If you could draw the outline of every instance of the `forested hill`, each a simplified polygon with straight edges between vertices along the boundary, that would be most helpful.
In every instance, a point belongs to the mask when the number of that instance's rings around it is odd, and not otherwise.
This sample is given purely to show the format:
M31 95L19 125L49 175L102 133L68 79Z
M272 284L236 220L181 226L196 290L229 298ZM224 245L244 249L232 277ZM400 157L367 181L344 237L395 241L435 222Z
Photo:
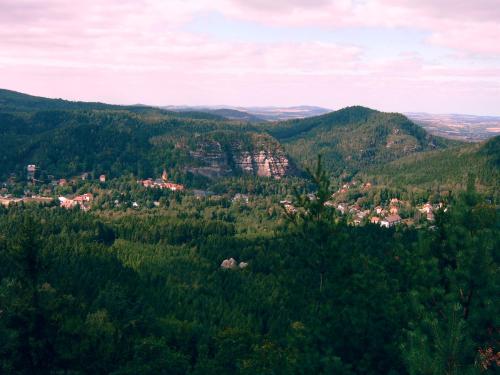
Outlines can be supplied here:
M345 108L325 115L304 119L287 121L275 124L267 125L267 131L283 143L290 154L303 164L312 164L317 154L323 154L325 163L333 173L347 172L352 173L371 166L383 164L411 154L434 149L439 150L458 143L442 138L429 135L424 129L412 122L403 115L395 113L385 113L359 106Z
M246 111L229 108L220 108L198 107L188 107L168 106L165 107L160 107L160 108L179 113L189 113L198 112L216 115L224 119L228 120L232 120L255 123L267 121Z
M150 115L157 114L168 115L172 117L205 119L216 120L224 120L223 116L213 113L209 113L193 111L176 112L143 105L117 105L95 102L70 101L61 99L54 99L30 95L9 90L4 89L0 89L0 111L13 113L47 111L93 111L97 110L102 111L106 110L125 111L141 114L146 114Z
M51 110L88 110L121 109L129 109L140 108L140 106L131 106L127 107L96 102L89 102L71 101L60 99L53 99L29 95L10 90L0 89L0 109L3 111L7 110L16 111L28 111Z
M442 150L436 150L410 155L387 164L381 165L361 172L362 178L367 179L402 189L410 187L424 187L428 189L449 189L455 191L464 189L469 175L474 175L478 188L497 195L500 181L500 135L487 141L473 144L468 143Z
M274 177L294 173L293 162L287 158L278 142L269 135L247 123L239 121L229 121L218 115L195 112L178 113L145 106L125 107L94 103L79 103L34 97L2 90L0 97L0 178L5 179L12 174L24 178L26 165L35 164L40 172L38 176L45 180L51 175L60 178L72 177L84 172L92 172L96 175L105 174L112 178L132 174L142 178L158 176L165 167L175 178L184 183L201 183L208 179L245 173Z
M220 109L209 110L206 112L215 114L223 117L230 120L237 120L251 122L263 122L264 120L258 117L247 112L231 109L222 108Z
M491 167L491 162L499 152L494 140L483 145L470 145L433 136L401 114L385 113L359 106L351 107L316 117L272 123L258 123L242 117L234 121L220 116L226 113L176 112L145 106L122 106L42 98L0 89L0 179L4 180L12 174L24 177L27 164L36 164L42 176L71 177L84 172L104 173L112 178L132 174L142 178L158 176L165 167L179 182L200 186L219 177L236 176L246 173L262 176L277 177L296 174L309 165L321 154L328 170L334 176L349 177L360 174L392 183L403 182L408 185L423 186L438 180L453 186L464 186L466 170L476 171L484 186L494 186L498 180L498 162Z

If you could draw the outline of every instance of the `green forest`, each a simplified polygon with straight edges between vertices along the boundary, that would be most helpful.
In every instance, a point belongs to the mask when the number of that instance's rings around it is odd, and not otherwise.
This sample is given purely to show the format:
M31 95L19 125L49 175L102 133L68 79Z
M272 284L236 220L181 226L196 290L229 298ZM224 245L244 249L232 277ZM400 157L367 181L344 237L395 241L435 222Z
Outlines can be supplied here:
M0 89L0 333L0 374L174 374L203 375L207 374L474 375L497 373L500 365L500 220L499 203L500 136L481 143L469 144L432 136L402 115L384 113L361 107L351 107L318 117L280 122L251 122L222 118L222 113L172 112L144 106L127 107L39 98ZM140 179L161 177L163 170L173 182L185 184L181 192L143 186ZM387 215L400 217L397 225L382 226L371 220ZM88 194L93 200L68 208L59 203ZM29 164L37 164L34 176L26 177ZM262 166L274 171L270 176L259 175ZM43 203L28 200L43 197ZM425 215L426 204L432 215Z
M469 190L452 197L452 209L439 213L433 229L350 227L322 204L332 192L325 171L312 174L318 191L315 201L298 194L295 199L299 212L276 224L271 232L242 230L259 223L240 225L221 213L206 221L194 215L210 203L201 201L193 214L171 216L146 212L129 215L90 214L56 207L18 206L0 210L0 372L10 374L310 374L475 374L496 372L498 361L499 276L500 222L497 209L485 203L471 185ZM245 268L221 269L221 260L231 257L249 264Z
M410 186L422 189L436 188L465 189L468 173L475 173L479 190L492 193L500 182L498 157L500 135L483 143L471 144L447 139L431 135L401 114L381 112L358 106L346 108L316 117L278 122L252 122L227 119L213 113L189 112L174 112L146 106L121 106L40 98L0 89L0 181L13 176L24 180L27 164L35 164L39 170L38 178L47 182L51 177L68 178L88 171L93 175L105 174L113 179L132 174L140 179L159 175L164 168L170 169L179 181L203 188L210 186L215 177L237 177L243 174L237 163L245 151L255 155L264 149L270 157L286 157L290 167L284 173L288 176L302 176L305 168L313 166L318 154L322 154L325 167L333 176L348 180L356 177L376 179L382 184L404 188Z

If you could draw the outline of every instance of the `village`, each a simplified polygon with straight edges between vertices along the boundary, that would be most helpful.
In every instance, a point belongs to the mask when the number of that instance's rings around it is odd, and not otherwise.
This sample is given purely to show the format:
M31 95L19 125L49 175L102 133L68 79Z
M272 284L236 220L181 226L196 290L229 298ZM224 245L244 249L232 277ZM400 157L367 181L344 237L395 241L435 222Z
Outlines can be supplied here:
M356 226L364 225L369 223L388 228L401 224L409 226L426 223L432 225L435 220L435 213L442 209L445 213L447 208L444 202L435 203L427 202L417 205L413 205L408 201L393 197L389 198L385 204L374 205L370 199L368 206L363 194L372 189L372 183L368 182L359 184L355 181L341 185L343 186L331 195L331 199L325 202L324 206L332 209L345 218L348 224ZM287 214L295 214L299 211L294 205L291 200L282 200L280 203ZM355 188L362 196L355 199L347 199L349 191ZM312 200L316 199L315 194L309 194L308 199Z
M19 186L11 181L4 182L0 190L0 204L4 206L19 203L31 203L56 204L65 209L80 208L85 213L95 207L103 209L110 208L129 207L135 209L160 207L160 201L154 198L149 205L139 199L131 199L127 201L122 200L123 192L117 192L115 186L108 184L108 177L104 174L99 174L95 180L90 173L86 172L69 179L64 178L56 179L50 175L50 182L42 185L42 181L36 180L37 166L29 164L26 168L27 174L23 194L13 194L8 187ZM388 228L401 224L410 226L415 225L427 224L432 225L435 219L435 213L441 209L446 210L444 202L433 203L425 202L417 205L397 197L389 197L383 202L375 204L376 200L369 193L377 187L370 182L351 181L343 184L339 188L324 205L334 210L350 224L356 226L365 225L369 223ZM229 199L233 204L243 206L251 205L259 198L246 194L236 192L230 197L217 195L212 192L198 189L187 190L184 185L176 183L170 181L165 168L160 178L149 178L136 180L136 185L152 192L187 192L198 200L203 199L217 200ZM280 200L279 204L287 215L292 215L298 212L289 196L287 200ZM102 199L96 204L96 194L114 196L110 204L104 204ZM29 189L41 184L37 194ZM307 198L311 200L316 199L315 194L310 193ZM91 183L90 188L85 188L85 183Z
M140 180L137 182L146 188L152 188L167 189L173 191L182 191L185 189L183 185L174 183L168 181L168 175L166 171L167 170L163 170L162 177L158 179L152 180L154 179L150 178L144 180Z
M88 172L84 172L69 179L63 178L56 179L52 174L47 176L48 181L43 181L37 178L37 165L31 164L26 167L26 180L18 182L14 174L0 186L0 205L7 207L13 204L26 203L42 203L49 204L57 201L60 207L67 209L71 209L78 207L85 212L90 210L94 201L94 194L90 192L79 194L70 194L71 191L79 188L81 184L86 182L96 182L103 188L108 180L106 174L100 174L97 179L93 181L91 174ZM143 180L138 180L137 183L145 188L159 189L163 189L174 192L180 192L186 190L183 185L174 183L169 181L167 172L164 170L161 178L155 179L150 178ZM139 204L135 201L130 203L131 207L138 208ZM67 191L69 194L60 194ZM119 205L118 200L114 204Z

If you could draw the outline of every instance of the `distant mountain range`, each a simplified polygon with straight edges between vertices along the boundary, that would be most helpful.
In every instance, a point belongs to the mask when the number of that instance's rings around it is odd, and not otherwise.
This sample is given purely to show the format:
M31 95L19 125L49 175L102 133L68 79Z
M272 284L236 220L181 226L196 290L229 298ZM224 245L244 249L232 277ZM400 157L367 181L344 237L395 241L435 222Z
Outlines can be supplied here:
M453 139L468 141L479 141L487 139L500 134L500 116L481 116L457 114L432 114L416 112L405 113L406 116L423 127L428 131L433 134Z
M272 107L243 107L221 106L164 106L163 108L168 110L181 112L188 111L206 112L211 113L218 114L229 119L250 121L251 122L276 121L305 118L325 114L333 110L320 107L312 106Z

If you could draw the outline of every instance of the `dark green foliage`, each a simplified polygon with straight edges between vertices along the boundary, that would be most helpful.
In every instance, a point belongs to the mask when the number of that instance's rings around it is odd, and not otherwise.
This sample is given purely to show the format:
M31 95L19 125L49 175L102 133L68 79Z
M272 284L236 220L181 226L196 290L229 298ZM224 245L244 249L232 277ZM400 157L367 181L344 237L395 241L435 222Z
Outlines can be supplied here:
M498 136L493 138L486 142L485 142L484 146L481 151L482 154L491 162L491 166L494 168L500 168L500 136Z
M23 111L0 111L0 173L4 178L13 171L23 172L28 161L38 164L46 174L69 176L85 171L119 177L106 183L109 189L96 196L97 208L87 212L23 204L0 208L0 374L234 374L447 375L493 373L499 369L486 353L498 353L500 216L497 207L475 188L485 181L497 189L498 169L493 169L489 178L482 169L474 170L475 165L498 167L498 137L483 145L459 146L442 151L425 151L448 143L428 136L404 117L355 107L317 118L272 125L264 129L279 137L307 164L320 149L326 152L306 181L290 177L277 183L267 179L229 177L211 185L220 196L197 199L190 195L142 188L133 177L159 176L165 167L179 180L197 182L184 168L206 166L203 161L193 159L190 151L212 152L216 140L227 156L236 137L244 151L279 146L276 140L263 132L264 126L173 115L152 109L101 109L100 105L47 102L46 108L36 100L1 92L7 102L22 107L16 100L25 100ZM388 167L402 170L399 178L417 179L429 168L443 171L443 182L459 180L464 189L447 195L448 210L437 212L434 226L383 229L376 225L350 226L324 203L331 198L333 184L322 164L339 173L355 173L359 168L391 162ZM373 197L378 203L403 194L410 202L440 201L440 195L430 190L418 195L408 189L380 188ZM297 213L286 216L276 203L294 189ZM394 161L405 154L419 152L428 164L410 171L411 156ZM221 269L221 261L232 257L249 264L245 268ZM236 192L252 194L248 201L231 200ZM369 177L383 181L386 175L382 167ZM138 200L145 208L129 209L131 200ZM93 182L68 188L84 192ZM159 199L162 208L148 210ZM470 163L463 171L454 166ZM313 189L316 195L304 195Z
M500 223L497 208L486 204L471 184L467 192L451 197L448 212L437 212L435 229L382 229L377 226L353 227L347 225L323 204L330 195L330 183L320 164L311 174L317 189L315 200L298 194L295 200L299 215L274 228L274 232L250 232L248 226L259 226L259 212L268 208L220 202L218 206L209 200L170 204L186 214L179 216L144 211L112 215L67 211L54 207L18 206L0 210L0 369L2 373L147 374L409 374L414 375L475 373L482 364L493 374L495 366L480 353L497 346L499 306L495 301L499 291L498 258ZM231 257L250 263L246 269L221 270L221 260ZM216 212L229 204L234 218ZM213 212L209 218L200 214L207 210ZM241 219L248 213L254 222Z
M182 118L163 113L101 110L97 111L56 111L52 110L29 113L0 113L0 177L7 178L14 171L20 179L25 179L25 169L27 164L35 164L39 167L38 177L52 175L60 177L71 177L88 171L96 177L103 173L111 177L118 177L132 173L140 178L159 176L163 168L167 168L172 174L181 171L184 179L190 178L185 172L186 168L192 168L210 165L209 157L214 151L207 146L216 142L222 145L219 158L228 160L222 162L222 168L234 166L231 146L235 139L241 141L242 150L257 151L264 143L275 147L276 141L264 134L258 135L249 127L243 124L238 124L194 118ZM201 151L202 157L194 158L191 153Z
M351 174L365 167L386 163L406 155L412 154L431 149L441 149L458 142L450 141L427 134L424 129L410 121L403 115L392 113L384 113L358 106L345 108L325 115L298 120L293 120L267 126L267 130L285 145L287 151L304 165L311 165L318 153L323 155L325 165L328 170L337 174L343 173Z
M273 123L251 123L240 121L228 121L218 115L195 112L172 112L144 106L118 106L99 103L73 102L42 98L0 90L0 179L5 180L14 173L19 181L25 181L27 164L37 164L37 178L49 183L49 176L65 179L88 171L95 178L102 174L115 178L133 174L136 178L159 177L164 167L180 183L193 187L207 187L211 180L242 175L242 171L236 164L244 153L256 154L264 150L275 155L288 155L290 166L287 175L300 175L300 170L313 164L317 153L323 154L324 164L329 173L347 180L359 172L364 178L379 179L381 183L390 185L427 187L434 182L454 188L463 187L464 179L469 170L475 170L481 183L490 189L498 183L498 137L481 146L460 143L429 135L423 129L400 114L379 112L363 107L350 107L317 117Z
M476 183L482 192L498 197L498 186L500 182L500 168L499 159L500 151L498 147L500 135L486 142L477 144L468 144L453 147L440 151L430 151L408 156L385 165L365 170L360 173L361 178L367 179L399 189L410 188L414 187L453 190L462 190L466 188L468 176L472 172L476 177Z
M34 96L4 89L0 89L0 110L3 112L26 112L49 111L87 111L102 110L117 111L117 110L134 112L138 114L161 115L169 115L182 118L182 117L202 119L219 120L225 119L224 117L213 114L192 111L179 113L142 105L134 105L130 106L114 105L96 102L89 102L71 101L60 99L52 99Z

